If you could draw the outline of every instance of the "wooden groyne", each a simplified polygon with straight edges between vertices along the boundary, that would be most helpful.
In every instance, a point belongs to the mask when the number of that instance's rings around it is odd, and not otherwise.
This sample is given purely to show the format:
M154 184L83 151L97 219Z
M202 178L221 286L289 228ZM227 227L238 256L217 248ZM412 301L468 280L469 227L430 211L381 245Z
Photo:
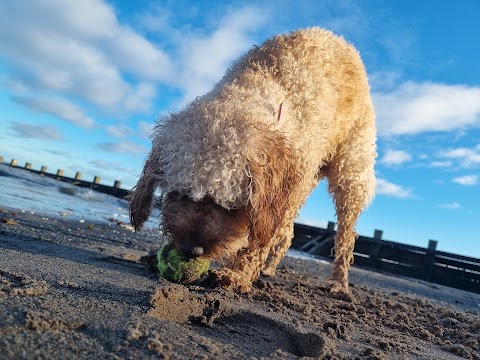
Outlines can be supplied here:
M128 195L129 190L121 188L121 182L115 179L113 186L109 186L101 183L100 177L96 176L93 177L92 181L81 180L82 175L81 172L77 171L74 178L64 176L64 169L59 169L54 173L49 173L46 166L41 166L40 170L32 169L32 165L28 162L23 166L18 166L18 163L16 159L12 159L9 164L10 166L43 176L55 179L67 183L84 188L89 188L93 190L124 199ZM4 164L4 158L0 155L0 164Z
M405 276L468 291L480 293L480 259L440 251L436 249L438 242L430 239L426 248L399 243L382 239L383 232L375 229L373 237L359 236L355 244L354 253L354 264L367 269ZM325 229L295 223L295 236L291 247L315 255L333 258L332 250L334 242L335 230L335 224L330 222Z

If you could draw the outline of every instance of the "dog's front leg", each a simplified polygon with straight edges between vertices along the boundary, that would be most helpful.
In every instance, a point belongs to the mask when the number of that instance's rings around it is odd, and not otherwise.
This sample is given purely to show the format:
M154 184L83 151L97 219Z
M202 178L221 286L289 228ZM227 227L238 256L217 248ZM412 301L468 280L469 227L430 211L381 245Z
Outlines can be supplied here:
M207 284L213 287L221 287L242 292L250 292L252 284L259 276L269 252L269 246L248 248L240 251L228 262L224 268L216 270L211 270L206 280Z
M272 242L267 259L262 269L262 275L269 276L274 276L279 263L284 257L291 245L294 234L294 224L293 220L287 223L289 224L277 230L275 237Z

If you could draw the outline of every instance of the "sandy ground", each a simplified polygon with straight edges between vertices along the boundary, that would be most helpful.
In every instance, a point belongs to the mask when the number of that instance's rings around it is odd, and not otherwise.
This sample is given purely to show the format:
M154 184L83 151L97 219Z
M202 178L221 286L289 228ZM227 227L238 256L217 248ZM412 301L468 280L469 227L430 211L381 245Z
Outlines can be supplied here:
M11 359L286 359L309 358L348 359L480 359L480 295L407 279L389 276L353 268L351 274L353 299L331 296L321 288L331 269L331 263L286 257L281 264L275 278L260 278L251 293L244 295L220 290L208 291L198 286L185 286L172 284L149 273L137 260L159 246L156 231L134 233L114 222L108 225L80 223L45 218L31 214L4 210L0 215L0 359Z

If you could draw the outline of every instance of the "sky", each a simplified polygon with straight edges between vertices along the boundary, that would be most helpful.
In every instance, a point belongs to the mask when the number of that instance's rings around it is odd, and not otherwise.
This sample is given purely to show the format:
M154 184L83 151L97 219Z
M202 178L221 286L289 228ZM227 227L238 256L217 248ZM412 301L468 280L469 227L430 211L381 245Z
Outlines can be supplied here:
M437 249L480 258L480 47L477 42L480 31L480 4L478 0L441 1L437 0L367 1L343 0L205 1L35 0L0 0L0 154L8 163L13 157L21 167L29 161L36 170L44 164L51 173L62 167L66 177L81 171L84 180L98 175L106 185L120 179L124 188L131 188L139 178L144 160L151 146L150 134L156 120L181 109L194 98L207 92L219 81L230 64L254 45L259 45L273 35L313 26L326 28L344 37L358 49L366 66L377 116L378 138L377 187L375 200L359 219L357 233L372 237L375 228L382 230L384 239L425 247L430 239L439 241ZM299 222L322 227L336 218L333 206L323 182L311 195L299 215Z

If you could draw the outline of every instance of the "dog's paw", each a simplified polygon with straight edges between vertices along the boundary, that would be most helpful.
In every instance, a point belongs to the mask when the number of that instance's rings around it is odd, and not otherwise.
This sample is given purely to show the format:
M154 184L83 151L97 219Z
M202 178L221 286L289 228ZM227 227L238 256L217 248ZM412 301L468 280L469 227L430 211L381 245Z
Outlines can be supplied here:
M334 297L348 302L352 302L354 299L348 287L348 282L339 281L332 279L330 279L326 284L325 288L323 289L328 292Z
M329 292L333 294L342 293L349 293L348 284L347 282L339 281L331 279L327 283L327 288Z
M203 281L204 286L210 288L221 288L229 290L233 290L244 293L249 292L251 289L252 284L245 281L245 277L230 270L226 269L227 270L210 270L207 275L207 276Z
M220 287L228 289L230 288L232 284L229 278L223 271L215 270L209 270L206 277L202 282L202 283L205 287L212 288L218 288Z
M276 273L276 267L268 267L263 269L262 268L261 275L269 277L274 277Z

